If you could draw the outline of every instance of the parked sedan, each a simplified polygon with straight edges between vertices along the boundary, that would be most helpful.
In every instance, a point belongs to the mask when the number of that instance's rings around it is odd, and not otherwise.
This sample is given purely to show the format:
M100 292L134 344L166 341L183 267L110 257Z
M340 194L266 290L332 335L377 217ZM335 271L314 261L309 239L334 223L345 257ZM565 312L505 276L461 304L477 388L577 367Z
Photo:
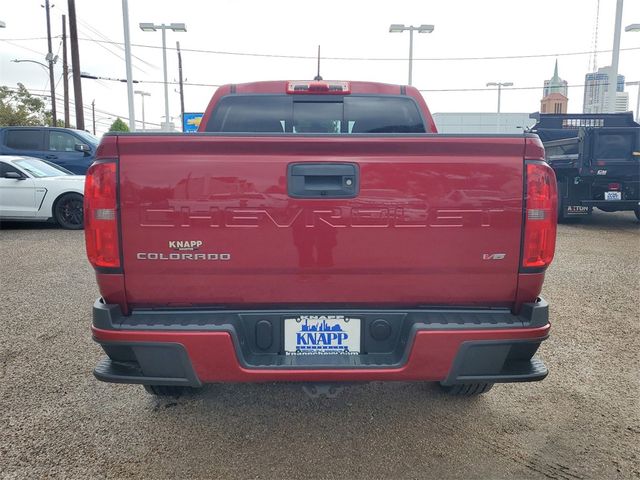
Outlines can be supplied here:
M30 157L18 156L0 156L0 220L19 220L46 221L52 219L62 227L68 229L83 229L83 204L84 182L85 177L81 175L75 175L71 172L47 161Z

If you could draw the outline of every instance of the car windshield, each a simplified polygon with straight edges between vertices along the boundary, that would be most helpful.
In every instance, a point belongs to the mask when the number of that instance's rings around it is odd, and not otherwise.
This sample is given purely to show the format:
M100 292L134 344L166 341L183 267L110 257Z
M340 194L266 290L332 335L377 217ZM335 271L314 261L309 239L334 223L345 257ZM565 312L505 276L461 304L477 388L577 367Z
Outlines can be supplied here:
M49 162L47 162L37 159L22 159L12 162L17 166L31 175L37 178L62 176L71 175L72 173L67 170L57 166Z
M97 146L99 142L98 138L87 132L79 130L78 129L75 133L79 136L89 144L93 146Z

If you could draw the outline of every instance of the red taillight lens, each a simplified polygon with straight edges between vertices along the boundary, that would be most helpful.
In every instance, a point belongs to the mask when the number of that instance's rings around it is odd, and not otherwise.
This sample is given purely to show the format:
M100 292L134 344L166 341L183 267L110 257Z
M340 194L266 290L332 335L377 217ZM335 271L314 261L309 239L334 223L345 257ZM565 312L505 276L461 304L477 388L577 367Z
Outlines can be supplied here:
M84 201L84 212L85 236L87 255L91 264L95 267L120 268L120 253L118 233L118 223L116 189L116 163L107 161L93 164L87 172L85 180Z
M545 163L541 162L526 163L526 183L527 191L522 266L526 268L536 268L547 267L554 257L557 223L557 185L554 171Z
M608 190L613 191L619 191L621 188L621 184L619 183L609 183L608 186Z

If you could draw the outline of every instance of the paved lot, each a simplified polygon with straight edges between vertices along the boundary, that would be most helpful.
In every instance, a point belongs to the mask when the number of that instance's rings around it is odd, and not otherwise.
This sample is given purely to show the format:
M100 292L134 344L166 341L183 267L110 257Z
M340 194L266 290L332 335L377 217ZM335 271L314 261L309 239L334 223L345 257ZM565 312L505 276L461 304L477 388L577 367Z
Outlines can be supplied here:
M498 386L482 398L463 400L447 398L429 384L379 383L351 386L337 399L309 400L295 384L241 385L209 385L201 394L158 401L136 386L110 385L96 382L90 372L102 353L89 337L90 306L98 294L92 272L84 257L83 233L31 225L5 225L0 234L0 468L2 478L68 477L149 478L550 478L565 479L640 478L640 228L632 213L597 214L582 225L560 226L557 260L548 273L543 294L552 306L553 333L540 352L552 371L543 383Z

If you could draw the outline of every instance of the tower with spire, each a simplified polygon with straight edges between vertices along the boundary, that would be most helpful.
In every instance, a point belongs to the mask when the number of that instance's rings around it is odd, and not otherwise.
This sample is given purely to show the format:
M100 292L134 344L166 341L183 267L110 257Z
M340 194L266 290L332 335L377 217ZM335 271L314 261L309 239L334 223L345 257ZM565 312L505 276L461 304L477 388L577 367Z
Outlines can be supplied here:
M568 99L568 82L560 78L558 74L558 62L556 58L553 78L544 81L543 96L541 103L540 113L567 113Z

